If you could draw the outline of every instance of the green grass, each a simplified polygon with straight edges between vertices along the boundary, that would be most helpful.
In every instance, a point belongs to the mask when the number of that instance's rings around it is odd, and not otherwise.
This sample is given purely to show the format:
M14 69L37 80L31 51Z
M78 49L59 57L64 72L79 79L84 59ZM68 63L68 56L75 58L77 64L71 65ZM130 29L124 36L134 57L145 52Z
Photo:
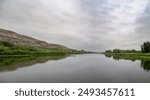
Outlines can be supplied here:
M53 49L47 48L33 47L31 47L18 45L14 45L6 42L0 42L0 55L57 55L72 54L77 54L82 53L81 51L73 50L68 50L70 49L66 50Z
M104 54L108 57L114 56L112 57L114 58L118 59L116 58L121 59L134 60L150 60L150 53L106 53Z

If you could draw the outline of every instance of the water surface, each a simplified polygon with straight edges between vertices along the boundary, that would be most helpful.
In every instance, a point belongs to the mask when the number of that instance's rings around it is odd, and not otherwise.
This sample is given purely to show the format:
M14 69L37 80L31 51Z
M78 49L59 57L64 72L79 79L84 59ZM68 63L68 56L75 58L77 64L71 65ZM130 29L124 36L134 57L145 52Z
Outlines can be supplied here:
M130 83L136 83L134 82L143 83L149 83L150 81L150 61L134 61L118 59L108 58L110 57L105 57L105 55L99 54L86 54L84 55L73 55L66 57L67 56L47 57L8 57L0 58L0 82L9 82L13 83L14 82L20 83L25 83L27 82L32 83L36 82L47 83L56 83L54 82L61 83L73 83L71 82L78 83L123 83L121 82Z

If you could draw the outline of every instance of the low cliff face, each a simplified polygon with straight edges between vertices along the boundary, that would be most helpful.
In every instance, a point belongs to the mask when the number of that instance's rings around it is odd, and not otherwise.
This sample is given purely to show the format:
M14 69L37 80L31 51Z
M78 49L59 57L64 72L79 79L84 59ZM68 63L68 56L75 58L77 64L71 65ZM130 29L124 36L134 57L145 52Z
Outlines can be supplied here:
M15 32L7 30L1 29L0 30L0 41L2 41L17 45L27 46L34 47L50 48L51 48L63 50L67 50L70 49L66 47L61 45L48 43L43 41L38 40L31 37L15 33Z

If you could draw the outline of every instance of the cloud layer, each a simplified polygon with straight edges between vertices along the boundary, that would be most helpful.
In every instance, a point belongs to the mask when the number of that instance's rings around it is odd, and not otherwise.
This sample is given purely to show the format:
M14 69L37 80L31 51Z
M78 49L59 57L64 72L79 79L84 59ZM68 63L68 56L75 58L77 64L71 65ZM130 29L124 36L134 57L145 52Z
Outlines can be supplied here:
M68 46L68 47L76 49L83 49L97 51L102 51L107 49L118 48L125 49L129 48L140 49L140 45L145 41L149 41L150 23L149 19L150 15L150 0L0 0L0 27L3 28L12 30L18 32L22 34L28 35L38 39L44 40L48 42L56 43Z

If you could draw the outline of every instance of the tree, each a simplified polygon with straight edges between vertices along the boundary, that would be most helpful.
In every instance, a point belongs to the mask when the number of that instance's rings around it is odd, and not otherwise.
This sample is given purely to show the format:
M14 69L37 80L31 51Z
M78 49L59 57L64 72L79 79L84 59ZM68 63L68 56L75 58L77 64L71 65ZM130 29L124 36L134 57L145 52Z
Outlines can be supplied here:
M106 53L112 53L112 51L111 50L107 50L107 51L104 52Z
M115 49L114 48L113 53L120 53L120 50L119 49Z
M142 53L150 53L150 42L144 42L142 46L141 44L141 49Z

